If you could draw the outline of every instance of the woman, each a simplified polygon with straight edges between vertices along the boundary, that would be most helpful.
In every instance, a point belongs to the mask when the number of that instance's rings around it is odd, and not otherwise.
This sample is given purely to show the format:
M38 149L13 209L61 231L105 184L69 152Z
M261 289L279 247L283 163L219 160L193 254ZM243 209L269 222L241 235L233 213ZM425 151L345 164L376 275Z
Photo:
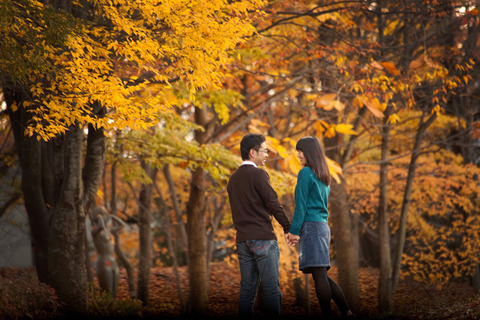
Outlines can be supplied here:
M327 272L330 268L329 248L330 240L330 230L328 224L328 199L330 188L331 177L324 152L319 140L315 137L304 137L298 141L296 147L301 165L303 166L298 175L295 191L295 208L293 220L287 238L290 246L300 241L299 262L299 269L305 273L311 273L314 281L316 294L324 316L330 319L332 313L331 308L331 302L332 298L339 308L343 317L355 317L349 307L342 291L338 284L328 276Z

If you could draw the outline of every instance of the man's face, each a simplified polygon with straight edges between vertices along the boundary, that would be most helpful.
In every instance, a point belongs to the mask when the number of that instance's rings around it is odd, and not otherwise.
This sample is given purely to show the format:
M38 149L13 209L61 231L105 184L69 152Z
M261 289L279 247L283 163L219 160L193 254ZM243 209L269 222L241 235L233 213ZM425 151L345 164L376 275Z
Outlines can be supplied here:
M256 151L253 149L250 150L250 160L256 164L257 166L261 166L265 165L265 162L268 157L268 150L265 142L263 142L260 146L259 150L257 151Z

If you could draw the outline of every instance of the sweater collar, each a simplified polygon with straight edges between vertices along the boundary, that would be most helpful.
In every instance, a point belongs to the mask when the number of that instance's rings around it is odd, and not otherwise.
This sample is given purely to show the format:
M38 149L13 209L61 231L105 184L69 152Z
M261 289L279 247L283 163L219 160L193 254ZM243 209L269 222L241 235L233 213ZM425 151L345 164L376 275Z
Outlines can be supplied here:
M252 165L256 167L258 166L254 163L254 162L246 160L242 162L241 166L246 165Z

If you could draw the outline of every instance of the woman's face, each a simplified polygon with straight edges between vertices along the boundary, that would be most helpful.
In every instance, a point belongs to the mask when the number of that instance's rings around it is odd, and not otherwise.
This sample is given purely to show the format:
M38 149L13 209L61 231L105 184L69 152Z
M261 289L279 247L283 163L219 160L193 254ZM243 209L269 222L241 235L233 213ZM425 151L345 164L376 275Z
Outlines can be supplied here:
M300 150L298 150L298 152L297 157L299 158L301 165L305 166L306 164L306 160L304 155L302 151Z

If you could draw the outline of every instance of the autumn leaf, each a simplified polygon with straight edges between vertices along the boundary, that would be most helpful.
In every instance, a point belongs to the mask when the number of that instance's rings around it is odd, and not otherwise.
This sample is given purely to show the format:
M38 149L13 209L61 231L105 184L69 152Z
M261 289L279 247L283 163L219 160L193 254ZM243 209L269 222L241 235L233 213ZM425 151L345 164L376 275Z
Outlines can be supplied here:
M342 169L338 163L331 159L327 157L326 156L327 163L329 167L329 170L332 176L336 181L337 183L341 183L340 177L342 174Z
M392 62L382 62L381 65L390 73L397 76L401 75L400 71L398 70Z
M377 98L371 98L363 96L361 96L360 99L365 107L369 108L368 109L375 117L380 118L384 118L384 114L381 110L382 108L380 103Z
M335 125L335 131L338 133L350 135L357 135L358 133L352 129L353 127L353 125L349 124L337 124L339 125Z

